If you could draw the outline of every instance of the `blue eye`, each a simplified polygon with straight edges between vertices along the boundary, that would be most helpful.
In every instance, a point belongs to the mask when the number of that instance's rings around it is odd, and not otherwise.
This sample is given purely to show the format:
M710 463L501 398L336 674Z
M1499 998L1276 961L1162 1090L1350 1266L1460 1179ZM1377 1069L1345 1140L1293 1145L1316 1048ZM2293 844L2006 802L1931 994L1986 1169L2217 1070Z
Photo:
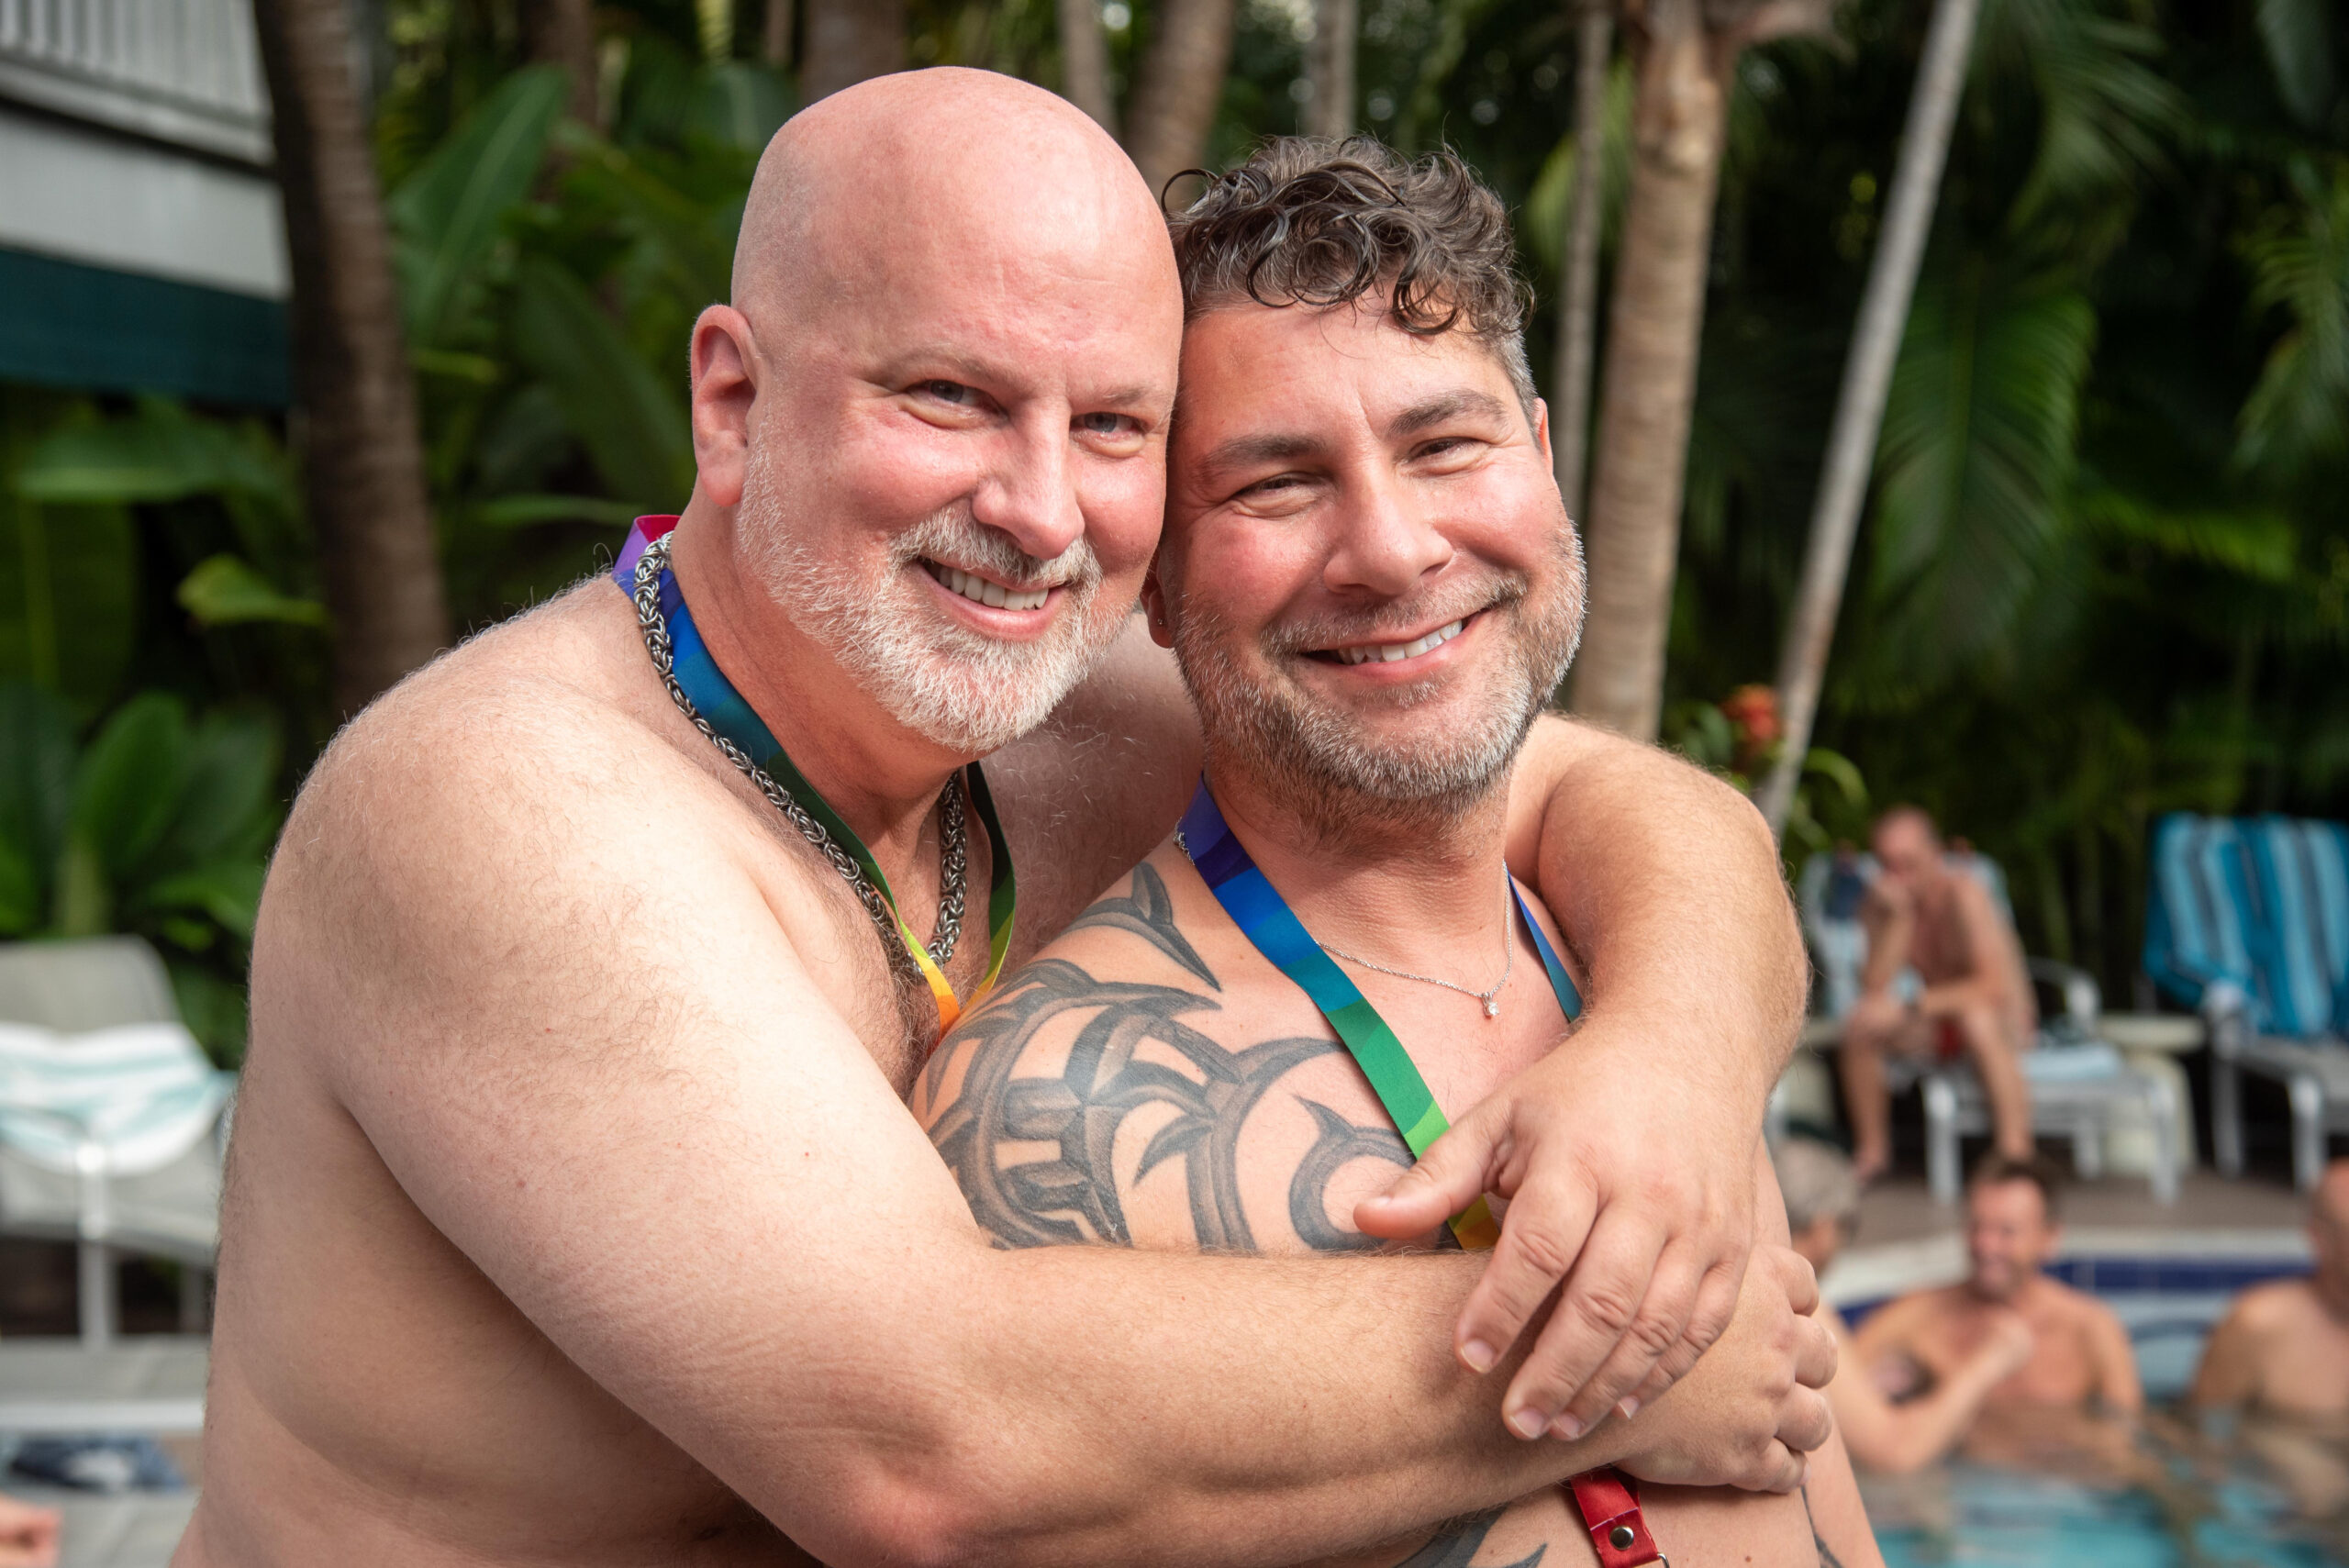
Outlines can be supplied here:
M970 387L945 380L932 380L921 383L919 390L928 395L941 401L960 406L971 400L974 395Z
M1117 436L1134 432L1139 427L1139 421L1130 417L1108 412L1099 412L1077 416L1074 424L1085 433L1102 436Z

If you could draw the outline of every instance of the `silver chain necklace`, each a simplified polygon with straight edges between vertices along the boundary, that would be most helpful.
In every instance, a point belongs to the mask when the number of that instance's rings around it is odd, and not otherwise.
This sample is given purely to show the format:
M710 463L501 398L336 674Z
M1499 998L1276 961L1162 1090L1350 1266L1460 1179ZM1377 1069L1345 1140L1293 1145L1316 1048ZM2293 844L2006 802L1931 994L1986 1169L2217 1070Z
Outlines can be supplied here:
M716 731L685 693L675 676L673 641L660 606L659 577L668 565L672 538L666 535L646 545L635 568L633 598L646 651L674 703L688 720L745 776L852 887L881 934L892 969L904 977L919 978L919 971L907 949L886 902L861 866L806 809L730 740ZM941 970L956 948L964 908L967 867L962 774L957 769L941 795L941 886L936 932L926 950Z
M1438 986L1473 998L1480 1002L1487 1018L1497 1018L1499 1013L1499 995L1506 987L1513 972L1515 948L1512 927L1508 917L1508 908L1505 904L1504 938L1505 957L1504 974L1493 987L1481 991L1441 978L1393 968L1335 948L1323 940L1319 944L1326 952L1368 969L1394 977ZM1506 889L1508 873L1504 871Z

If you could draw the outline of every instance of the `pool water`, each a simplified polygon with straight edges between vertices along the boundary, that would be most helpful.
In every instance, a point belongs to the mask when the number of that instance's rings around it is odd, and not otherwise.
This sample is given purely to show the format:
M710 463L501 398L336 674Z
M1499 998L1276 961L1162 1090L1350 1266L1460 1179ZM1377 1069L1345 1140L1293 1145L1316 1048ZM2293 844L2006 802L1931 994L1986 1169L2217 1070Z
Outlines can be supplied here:
M2199 1359L2202 1343L2235 1292L2252 1282L2307 1270L2303 1254L2261 1258L2096 1257L2066 1259L2050 1271L2110 1304L2129 1328L2154 1415L2136 1439L2144 1480L2133 1485L2102 1484L2043 1473L2022 1473L1962 1461L1901 1479L1862 1477L1870 1512L1889 1568L2349 1568L2349 1518L2304 1518L2281 1478L2224 1427L2203 1429L2176 1408ZM1857 1303L1844 1308L1856 1321L1876 1303ZM2334 1455L2349 1478L2349 1446Z

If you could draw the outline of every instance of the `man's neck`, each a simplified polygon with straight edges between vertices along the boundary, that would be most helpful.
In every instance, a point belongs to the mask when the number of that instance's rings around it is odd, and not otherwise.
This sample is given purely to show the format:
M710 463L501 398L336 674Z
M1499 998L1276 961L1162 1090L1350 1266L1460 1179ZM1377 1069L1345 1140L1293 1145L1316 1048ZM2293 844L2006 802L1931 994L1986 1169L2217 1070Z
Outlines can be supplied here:
M891 880L913 862L941 789L964 760L902 725L841 670L836 661L774 603L755 573L744 567L731 517L696 495L673 534L673 564L685 599L713 659L787 751L796 769L860 837Z
M1485 795L1431 822L1424 812L1402 809L1382 814L1371 801L1338 813L1305 813L1282 791L1217 757L1211 748L1207 778L1219 809L1266 877L1316 937L1380 962L1423 969L1482 972L1512 913L1504 890L1508 783L1506 774Z

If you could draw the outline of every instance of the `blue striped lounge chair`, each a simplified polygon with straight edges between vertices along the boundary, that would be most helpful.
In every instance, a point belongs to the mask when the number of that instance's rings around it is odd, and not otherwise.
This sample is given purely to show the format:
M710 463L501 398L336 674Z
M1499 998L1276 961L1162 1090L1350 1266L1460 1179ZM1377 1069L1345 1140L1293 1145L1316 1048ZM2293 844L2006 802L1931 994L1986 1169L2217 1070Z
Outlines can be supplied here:
M2349 1130L2349 1051L2341 1037L2349 1021L2349 829L2335 823L2271 817L2230 819L2176 813L2163 817L2154 828L2144 970L2165 995L2202 1013L2211 1032L2214 1152L2222 1173L2237 1174L2243 1165L2241 1074L2248 1072L2283 1084L2291 1110L2294 1178L2302 1189L2312 1187L2322 1172L2330 1133Z
M2165 1205L2176 1197L2180 1166L2176 1092L2167 1078L2131 1068L2113 1047L2097 1038L2101 990L2088 972L2053 960L2034 958L2026 961L2043 1007L2041 1036L2022 1061L2035 1132L2071 1138L2076 1170L2087 1180L2102 1173L2103 1136L2131 1118L2150 1129L2154 1147L2150 1183L2154 1196ZM1856 1000L1867 948L1858 904L1878 870L1874 855L1857 855L1839 869L1834 854L1819 853L1806 862L1798 887L1804 928L1818 973L1816 1000L1826 1017L1840 1018ZM1918 1088L1926 1116L1928 1183L1937 1202L1954 1203L1963 1190L1960 1138L1990 1131L1987 1099L1971 1065L1896 1058L1887 1062L1888 1088L1896 1095ZM2012 916L2004 873L1995 862L1977 853L1954 857L1964 869L1982 881L2011 925ZM1896 983L1905 987L1918 984L1912 972Z

